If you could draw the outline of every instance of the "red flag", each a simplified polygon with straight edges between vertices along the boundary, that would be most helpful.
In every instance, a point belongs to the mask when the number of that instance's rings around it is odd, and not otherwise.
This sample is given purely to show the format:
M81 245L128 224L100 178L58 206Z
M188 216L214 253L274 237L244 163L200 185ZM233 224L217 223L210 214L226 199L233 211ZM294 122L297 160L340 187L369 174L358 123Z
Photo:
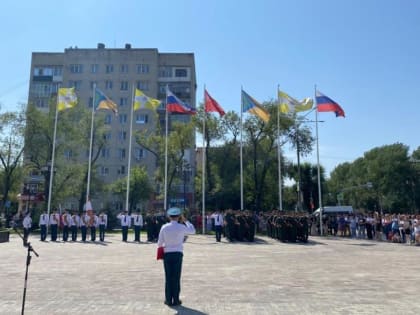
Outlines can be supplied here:
M205 89L205 112L218 112L220 116L223 116L225 113L221 106L217 103L217 101L212 98Z

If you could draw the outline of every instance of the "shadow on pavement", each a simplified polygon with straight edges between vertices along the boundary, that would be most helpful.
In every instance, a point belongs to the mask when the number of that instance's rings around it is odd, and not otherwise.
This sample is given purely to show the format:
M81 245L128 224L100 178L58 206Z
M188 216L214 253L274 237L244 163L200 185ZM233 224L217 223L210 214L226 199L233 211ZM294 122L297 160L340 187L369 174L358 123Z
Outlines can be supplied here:
M175 310L178 312L174 314L181 315L208 315L208 314L203 312L186 307L181 305L182 306L171 306L170 308Z
M351 244L347 244L345 245L360 246L368 247L371 246L375 246L378 244L372 243L349 243Z

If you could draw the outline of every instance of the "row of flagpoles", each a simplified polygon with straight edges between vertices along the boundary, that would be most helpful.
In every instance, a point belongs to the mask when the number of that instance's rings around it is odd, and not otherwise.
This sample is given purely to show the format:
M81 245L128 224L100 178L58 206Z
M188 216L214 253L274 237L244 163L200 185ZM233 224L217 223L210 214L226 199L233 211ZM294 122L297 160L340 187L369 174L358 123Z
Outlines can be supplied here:
M315 86L315 107L313 108L314 100L309 98L299 101L278 89L277 100L279 108L277 112L278 169L279 203L279 210L283 210L282 199L281 160L280 133L280 114L295 115L296 113L315 109L316 115L316 130L317 152L319 207L322 215L322 204L320 174L318 130L318 112L334 112L337 117L346 115L340 105L318 91ZM266 123L270 120L270 113L257 101L241 88L240 151L240 194L241 210L244 210L243 189L243 148L242 131L243 113L247 112L258 117ZM168 113L174 113L194 115L196 110L176 97L166 86L165 122L165 142L164 211L168 206L167 196L168 160L168 122L169 118ZM132 104L130 114L130 120L127 187L125 209L129 211L129 194L131 162L133 112L140 109L156 110L162 102L147 96L141 91L133 87ZM119 107L101 91L95 85L93 89L93 98L91 122L87 185L86 192L86 206L90 203L89 199L90 189L93 131L95 112L101 109L113 111L117 116ZM59 88L55 116L51 170L54 170L55 156L55 145L57 128L58 112L71 108L77 105L77 98L74 88ZM202 225L204 234L205 206L205 170L206 162L205 139L205 114L203 120L202 179ZM214 98L213 99L204 87L204 113L217 112L222 117L225 113L223 109ZM50 215L53 177L55 172L51 171L50 176L49 190L47 210ZM320 222L320 228L322 236L322 226Z

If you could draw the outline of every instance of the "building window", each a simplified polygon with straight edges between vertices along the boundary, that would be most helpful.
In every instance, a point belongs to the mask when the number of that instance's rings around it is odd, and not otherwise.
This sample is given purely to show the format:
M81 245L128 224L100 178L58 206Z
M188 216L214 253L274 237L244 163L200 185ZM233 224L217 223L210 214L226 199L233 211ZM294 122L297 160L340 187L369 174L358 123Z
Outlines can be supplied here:
M90 81L90 89L93 90L96 85L97 87L97 82L95 81Z
M149 81L137 81L136 85L137 87L137 89L139 89L143 91L148 91L149 89Z
M106 140L111 140L111 137L112 133L111 132L107 132L103 134L103 139Z
M35 103L38 108L40 108L47 107L47 103L48 103L46 99L41 98L37 98L39 99L36 99Z
M110 155L110 149L108 148L103 148L101 151L101 157L105 159L109 159Z
M127 122L127 114L120 114L119 117L120 124L126 124Z
M101 166L100 172L101 176L107 176L109 173L109 168L104 166Z
M118 170L117 169L117 174L123 175L124 173L125 175L125 166L120 166Z
M99 65L97 64L91 64L91 73L98 73L99 67Z
M118 148L118 158L121 159L125 159L126 155L126 150L124 148L120 148L119 150Z
M126 140L127 136L127 132L125 131L120 131L119 134L119 140L123 141Z
M125 91L129 90L128 89L128 81L121 81L120 90Z
M183 68L181 69L175 69L175 77L187 77L187 69Z
M76 91L80 91L82 83L82 81L81 80L78 80L74 81L69 81L69 85L70 87L74 87Z
M108 64L107 66L106 64L106 73L113 73L114 69L113 65L112 64Z
M120 100L119 105L122 106L126 106L128 103L128 98L126 97L122 97L124 98L120 98Z
M145 151L141 148L135 148L135 153L134 151L135 157L136 160L140 160L145 157Z
M109 80L106 80L105 83L105 89L110 90L113 88L113 82Z
M105 119L104 123L107 124L111 124L112 120L112 118L111 114L107 114L105 117Z
M81 64L70 64L70 72L73 73L82 73L83 71L83 65Z
M164 66L159 68L159 77L165 78L172 77L172 67L166 66Z
M149 65L147 64L138 64L137 67L137 73L140 74L149 73Z
M120 72L123 73L128 73L128 68L129 70L128 64L121 64L120 67Z
M137 114L136 117L136 123L139 124L147 124L148 122L148 115L146 114Z
M66 150L64 152L64 156L66 160L70 160L73 156L73 153L71 149Z

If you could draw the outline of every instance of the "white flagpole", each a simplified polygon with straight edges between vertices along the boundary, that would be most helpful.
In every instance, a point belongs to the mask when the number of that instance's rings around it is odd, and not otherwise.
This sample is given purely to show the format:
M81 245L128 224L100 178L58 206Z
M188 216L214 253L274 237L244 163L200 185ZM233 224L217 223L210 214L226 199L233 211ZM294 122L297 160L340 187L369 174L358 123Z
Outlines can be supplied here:
M52 193L52 189L54 172L55 156L56 136L57 128L58 112L58 108L59 96L57 93L57 98L55 114L54 130L53 137L53 142L52 153L50 169L49 170L48 169L50 178L49 179L49 187L48 200L47 207L48 219L50 216L51 205ZM48 224L47 226L47 235L48 233Z
M278 163L278 186L279 206L279 210L281 211L283 210L282 199L282 184L281 163L281 157L280 136L280 101L279 96L277 102L278 104L276 111L277 109L277 135ZM277 95L279 95L279 85L277 91Z
M125 206L126 211L129 211L129 199L130 183L131 165L131 161L132 141L132 137L133 117L135 98L135 87L133 83L132 88L132 104L130 114L130 120L129 141L128 159L127 176L127 183L126 190L127 188L126 197L126 204L125 202L126 208Z
M86 189L86 205L89 199L90 189L91 167L92 152L93 134L94 120L95 104L96 84L94 84L93 89L92 111L91 124L90 143L89 153L88 168L87 191Z
M169 88L167 84L166 88L166 92L165 111L165 168L164 173L165 171L164 178L164 211L167 211L167 186L168 166L168 119L167 100Z
M321 181L320 167L319 154L319 144L318 123L318 111L316 97L316 84L315 87L315 96L314 98L315 106L316 120L315 118L316 124L316 133L317 153L317 163L318 183L318 191L319 199L320 219L320 234L322 237L323 233L323 228L322 219L323 211L322 202Z
M205 139L205 129L206 111L205 96L204 99L204 104L203 125L203 139L202 144L203 142L202 149L202 230L203 236L205 233L205 200L206 202L205 195L205 168L206 160ZM204 85L204 87L204 94L206 90Z
M242 123L243 115L243 91L241 86L241 108L240 113L241 111L240 120L240 195L241 209L239 210L244 210L243 190L243 146L242 142L243 142L242 136L243 122Z

